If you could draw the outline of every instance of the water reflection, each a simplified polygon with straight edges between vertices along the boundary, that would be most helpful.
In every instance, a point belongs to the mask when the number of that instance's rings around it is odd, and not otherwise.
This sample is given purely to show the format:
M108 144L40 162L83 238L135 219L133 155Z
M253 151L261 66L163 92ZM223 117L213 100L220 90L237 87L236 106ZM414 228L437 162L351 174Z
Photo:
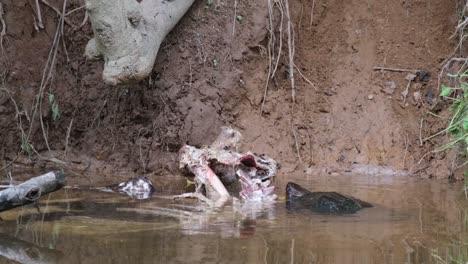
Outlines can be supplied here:
M460 185L451 185L444 182L426 181L403 177L380 178L376 176L342 176L310 177L305 181L300 174L297 179L279 179L277 183L280 197L287 181L293 180L313 191L337 191L371 202L375 206L352 215L342 216L321 215L310 212L291 212L285 209L285 202L257 204L234 203L218 211L210 211L189 200L176 201L157 198L145 201L136 201L114 194L95 191L65 190L52 194L40 203L43 215L38 214L32 206L1 213L5 221L0 223L0 232L34 244L39 248L51 248L66 253L62 263L436 263L432 255L435 249L442 253L454 241L467 237L464 209L467 205Z
M27 242L5 234L0 234L0 256L15 261L19 263L36 264L45 264L62 263L64 258L64 254L60 251L43 247L38 246L34 244Z

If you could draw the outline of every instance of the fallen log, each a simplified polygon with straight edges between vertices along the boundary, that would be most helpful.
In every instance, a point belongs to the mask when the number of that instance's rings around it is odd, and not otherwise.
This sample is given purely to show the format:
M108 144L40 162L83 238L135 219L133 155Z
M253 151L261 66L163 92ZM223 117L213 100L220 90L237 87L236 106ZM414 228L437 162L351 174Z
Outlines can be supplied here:
M11 187L0 191L0 212L8 210L21 206L32 203L38 200L41 196L58 190L62 188L65 184L65 175L61 172L49 172L49 173L39 176L33 178L20 184Z

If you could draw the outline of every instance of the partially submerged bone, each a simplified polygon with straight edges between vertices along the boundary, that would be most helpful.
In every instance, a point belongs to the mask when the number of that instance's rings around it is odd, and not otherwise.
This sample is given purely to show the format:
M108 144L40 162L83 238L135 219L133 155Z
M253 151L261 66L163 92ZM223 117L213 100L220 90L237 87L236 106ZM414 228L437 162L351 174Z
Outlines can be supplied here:
M236 179L241 185L240 197L245 200L273 200L277 197L273 192L275 188L271 184L279 166L277 162L270 158L264 155L257 155L251 152L243 153L236 152L242 137L239 131L227 127L223 127L221 133L211 146L201 148L197 148L187 145L181 148L179 155L180 168L186 168L195 175L195 180L198 185L197 192L200 191L200 185L204 185L206 190L207 196L212 200L216 200L222 197L230 197L229 193L220 178L223 175L216 175L213 169L213 165L217 164L229 167L235 172Z

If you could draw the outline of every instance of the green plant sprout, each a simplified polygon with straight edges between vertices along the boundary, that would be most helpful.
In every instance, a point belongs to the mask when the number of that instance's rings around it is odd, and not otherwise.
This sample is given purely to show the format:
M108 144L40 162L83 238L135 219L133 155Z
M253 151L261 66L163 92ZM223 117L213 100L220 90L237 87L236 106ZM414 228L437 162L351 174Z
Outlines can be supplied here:
M54 95L50 93L48 95L49 102L52 112L52 117L53 121L57 121L60 117L59 105L58 104L55 99Z

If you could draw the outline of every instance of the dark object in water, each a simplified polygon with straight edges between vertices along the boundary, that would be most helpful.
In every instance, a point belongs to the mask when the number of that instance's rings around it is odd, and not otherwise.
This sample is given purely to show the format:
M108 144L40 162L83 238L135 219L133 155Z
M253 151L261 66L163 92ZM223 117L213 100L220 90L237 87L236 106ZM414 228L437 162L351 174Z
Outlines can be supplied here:
M138 176L129 179L128 181L124 182L114 185L108 187L115 191L126 194L134 199L141 200L150 198L155 189L150 179L145 176Z
M297 184L292 182L289 182L286 187L287 208L291 210L306 209L321 213L330 214L351 214L356 212L361 209L365 208L374 207L370 204L351 196L347 196L334 192L311 192Z

